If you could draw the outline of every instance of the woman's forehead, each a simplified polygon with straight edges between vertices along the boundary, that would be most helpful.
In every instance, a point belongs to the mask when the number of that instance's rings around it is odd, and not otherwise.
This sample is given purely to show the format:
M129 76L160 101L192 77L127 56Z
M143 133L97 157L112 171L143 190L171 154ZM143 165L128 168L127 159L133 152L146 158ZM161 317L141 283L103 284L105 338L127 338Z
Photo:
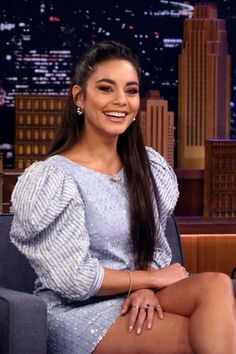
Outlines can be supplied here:
M94 71L90 77L92 79L96 81L102 80L103 78L107 78L116 81L135 81L139 84L138 74L136 69L132 63L127 60L119 59L112 59L99 63L94 69Z

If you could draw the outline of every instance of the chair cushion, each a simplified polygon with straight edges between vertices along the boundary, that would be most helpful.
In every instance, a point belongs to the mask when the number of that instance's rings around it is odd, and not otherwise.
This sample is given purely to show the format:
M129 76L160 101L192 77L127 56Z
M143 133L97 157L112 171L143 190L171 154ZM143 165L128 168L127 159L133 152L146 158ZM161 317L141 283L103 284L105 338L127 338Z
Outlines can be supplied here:
M30 265L28 261L17 249L10 241L9 233L13 216L12 214L0 214L0 274L0 286L7 288L16 290L26 292L32 293L34 286L34 282L36 278L35 272Z
M165 234L168 240L168 242L172 251L172 259L171 263L178 263L182 264L184 263L183 258L181 247L180 238L179 232L177 224L173 215L171 215L168 219L167 221L166 230Z
M47 338L47 324L46 305L41 299L33 295L6 289L0 288L0 331L1 335L0 346L0 354L46 354Z

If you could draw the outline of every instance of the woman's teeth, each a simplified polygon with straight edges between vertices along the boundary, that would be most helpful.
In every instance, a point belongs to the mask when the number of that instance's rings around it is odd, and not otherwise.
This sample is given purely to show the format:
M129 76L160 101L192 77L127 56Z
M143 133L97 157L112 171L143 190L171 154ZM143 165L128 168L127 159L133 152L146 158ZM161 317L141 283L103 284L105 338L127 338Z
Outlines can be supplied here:
M105 112L106 115L110 117L119 118L124 118L126 115L126 113L118 112Z

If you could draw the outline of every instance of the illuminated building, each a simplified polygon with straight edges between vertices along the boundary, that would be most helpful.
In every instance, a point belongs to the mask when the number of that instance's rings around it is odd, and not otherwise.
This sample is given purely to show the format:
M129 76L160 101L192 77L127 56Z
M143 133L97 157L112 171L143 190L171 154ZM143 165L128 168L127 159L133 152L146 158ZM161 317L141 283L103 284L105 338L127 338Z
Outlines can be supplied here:
M141 126L144 139L145 145L153 147L157 151L163 156L164 156L170 165L173 166L174 162L173 154L174 142L174 113L168 111L168 101L161 98L159 91L148 91L146 98L142 103L141 108Z
M55 135L55 129L60 122L65 104L66 98L65 96L56 96L27 95L23 96L16 96L16 133L15 156L15 169L23 170L34 162L45 158L48 151L48 148Z
M204 216L209 217L236 217L236 140L210 140L206 142L206 153L205 172L204 195Z
M229 139L230 110L230 57L228 54L227 36L225 28L225 21L217 18L217 9L215 4L198 4L195 8L193 18L184 20L184 37L182 53L179 58L179 107L178 128L179 144L178 148L179 152L179 158L178 167L182 168L199 169L204 168L205 144L205 140L214 139Z

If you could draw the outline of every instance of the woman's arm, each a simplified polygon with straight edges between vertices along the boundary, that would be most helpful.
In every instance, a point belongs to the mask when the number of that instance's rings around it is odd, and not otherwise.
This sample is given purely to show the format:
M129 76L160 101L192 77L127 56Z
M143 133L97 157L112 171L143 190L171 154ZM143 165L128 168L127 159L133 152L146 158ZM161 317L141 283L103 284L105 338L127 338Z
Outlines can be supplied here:
M132 291L140 289L160 289L172 284L179 280L187 277L188 273L184 267L177 263L158 270L152 269L145 271L135 271L129 272L132 280L132 285L131 289ZM129 289L130 285L130 279L129 274L125 271L121 271L109 269L105 268L103 281L97 295L110 295L114 294L127 293Z
M97 258L91 256L89 235L85 223L85 213L83 201L74 180L64 169L46 160L32 165L20 178L13 192L12 201L14 212L14 218L10 235L12 241L17 247L29 260L37 275L42 287L50 289L72 300L84 300L96 294L103 280L104 271Z

